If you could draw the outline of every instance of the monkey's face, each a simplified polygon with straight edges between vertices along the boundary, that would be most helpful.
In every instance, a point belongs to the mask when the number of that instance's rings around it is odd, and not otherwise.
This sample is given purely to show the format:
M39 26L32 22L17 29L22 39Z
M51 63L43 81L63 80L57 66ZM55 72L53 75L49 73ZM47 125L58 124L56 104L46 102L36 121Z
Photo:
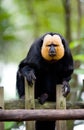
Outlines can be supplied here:
M52 36L49 34L48 34L44 37L43 44L41 50L41 54L43 58L49 61L56 60L60 60L64 55L64 47L62 43L62 41L59 35L56 35L56 34Z

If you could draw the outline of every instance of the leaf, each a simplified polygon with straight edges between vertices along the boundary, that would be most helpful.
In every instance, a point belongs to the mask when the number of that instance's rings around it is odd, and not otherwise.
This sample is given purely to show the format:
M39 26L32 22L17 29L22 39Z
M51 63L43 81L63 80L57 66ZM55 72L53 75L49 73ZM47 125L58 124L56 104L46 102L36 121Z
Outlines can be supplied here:
M11 129L15 123L16 122L10 122L12 123L8 122L5 122L5 129Z
M70 44L70 48L72 49L78 46L79 44L79 42L77 41L72 41Z
M79 40L77 40L70 42L69 47L72 49L78 47L79 45L83 45L84 39L82 36Z
M72 58L74 58L74 60L84 61L84 54L78 54L80 55L76 55Z

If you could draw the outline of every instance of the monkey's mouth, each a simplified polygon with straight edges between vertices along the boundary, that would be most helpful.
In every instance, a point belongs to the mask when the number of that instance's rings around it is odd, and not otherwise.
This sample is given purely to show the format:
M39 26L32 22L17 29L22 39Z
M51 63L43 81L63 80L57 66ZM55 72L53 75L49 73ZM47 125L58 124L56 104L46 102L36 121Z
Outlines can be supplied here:
M56 53L49 53L49 56L53 57L56 56Z

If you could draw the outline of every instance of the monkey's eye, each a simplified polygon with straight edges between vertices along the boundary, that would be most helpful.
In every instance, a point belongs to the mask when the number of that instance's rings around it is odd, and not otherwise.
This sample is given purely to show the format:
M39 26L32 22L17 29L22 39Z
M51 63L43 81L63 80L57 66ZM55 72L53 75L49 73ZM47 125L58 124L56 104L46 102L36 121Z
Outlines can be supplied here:
M54 46L55 47L60 46L55 44L54 44L45 45L48 47Z
M47 47L51 47L51 43L50 45L46 45Z
M55 47L60 46L55 44L53 46Z

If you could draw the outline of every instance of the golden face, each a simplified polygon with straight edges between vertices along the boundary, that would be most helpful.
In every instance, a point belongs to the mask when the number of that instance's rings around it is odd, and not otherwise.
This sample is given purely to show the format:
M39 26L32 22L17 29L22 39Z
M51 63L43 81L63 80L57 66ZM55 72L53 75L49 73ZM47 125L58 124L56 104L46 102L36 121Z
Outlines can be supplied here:
M44 37L42 48L41 49L41 53L43 58L49 61L54 60L60 60L64 55L64 47L61 40L60 36L55 34L56 35L50 36L52 35L48 34ZM56 53L56 55L52 56L49 55L49 53L50 45L53 43Z

